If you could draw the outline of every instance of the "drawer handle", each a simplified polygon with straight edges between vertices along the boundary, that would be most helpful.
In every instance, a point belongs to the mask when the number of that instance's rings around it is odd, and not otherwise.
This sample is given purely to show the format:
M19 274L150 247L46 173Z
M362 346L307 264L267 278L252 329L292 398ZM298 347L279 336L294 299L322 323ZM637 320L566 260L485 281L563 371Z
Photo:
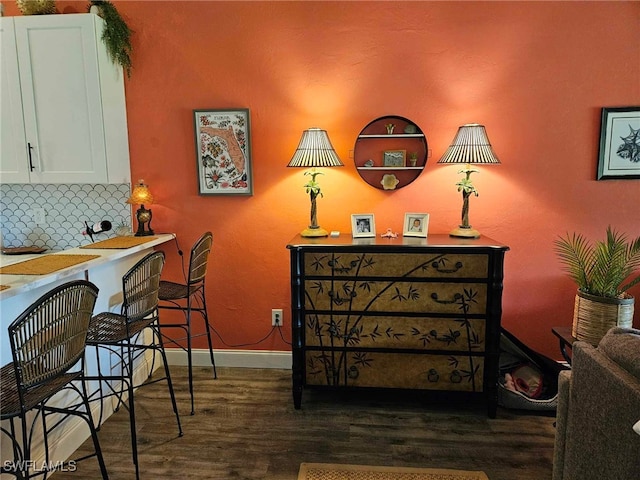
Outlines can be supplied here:
M443 304L451 304L458 303L462 298L462 294L458 293L455 294L452 300L441 300L438 298L438 294L435 292L431 294L431 298L438 303Z
M437 271L441 273L454 273L461 269L463 267L463 263L459 261L455 263L454 268L441 268L441 264L439 262L435 261L432 263L432 267Z

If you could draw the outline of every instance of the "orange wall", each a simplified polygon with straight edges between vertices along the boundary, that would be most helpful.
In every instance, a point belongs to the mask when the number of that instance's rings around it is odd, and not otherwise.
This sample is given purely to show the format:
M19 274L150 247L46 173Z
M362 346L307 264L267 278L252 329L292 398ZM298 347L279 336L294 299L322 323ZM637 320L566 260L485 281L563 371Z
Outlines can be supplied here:
M133 75L126 83L132 179L145 178L158 202L153 206L155 230L176 232L185 253L203 230L214 232L214 249L208 283L208 304L217 328L228 344L251 343L269 332L271 308L285 308L285 325L290 326L288 241L307 224L309 209L302 170L285 168L304 129L315 125L326 129L346 168L327 170L321 180L325 197L319 200L319 224L349 234L351 213L375 213L378 230L401 230L404 211L430 212L430 232L446 232L459 221L461 199L455 188L458 167L435 165L461 123L483 123L503 165L483 168L474 180L481 196L471 199L471 223L484 234L510 246L505 265L503 325L534 348L555 358L560 357L551 326L571 324L575 285L562 274L551 245L557 235L576 230L600 238L608 224L633 236L640 235L639 180L595 181L601 107L640 105L640 2L161 2L113 1L134 31ZM250 108L254 196L238 198L197 196L192 109L246 107ZM427 135L431 157L423 174L409 186L391 193L375 189L362 182L350 159L357 134L370 120L389 113L413 119ZM168 276L181 277L175 248L168 247ZM85 11L86 2L57 1L60 12ZM283 350L289 346L273 337L253 348ZM17 14L14 2L7 2L6 14Z

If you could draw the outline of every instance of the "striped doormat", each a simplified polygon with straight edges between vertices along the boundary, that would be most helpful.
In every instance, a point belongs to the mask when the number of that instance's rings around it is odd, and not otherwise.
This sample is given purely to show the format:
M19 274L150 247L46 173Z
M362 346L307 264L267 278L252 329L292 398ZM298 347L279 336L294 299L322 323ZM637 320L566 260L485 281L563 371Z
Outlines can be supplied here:
M396 467L332 464L302 463L299 471L298 480L489 480L485 473L478 471L467 471L443 469Z

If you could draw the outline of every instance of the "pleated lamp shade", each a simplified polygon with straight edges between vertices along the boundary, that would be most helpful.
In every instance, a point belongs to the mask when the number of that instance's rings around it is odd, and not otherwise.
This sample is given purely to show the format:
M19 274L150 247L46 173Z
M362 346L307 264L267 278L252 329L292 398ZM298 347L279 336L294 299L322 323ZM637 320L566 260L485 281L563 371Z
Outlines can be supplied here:
M319 128L311 128L304 131L298 146L292 158L287 166L290 167L327 167L344 166L339 158L333 147L326 131Z
M442 164L500 164L499 160L492 148L490 143L484 126L477 124L467 124L459 127L458 131L452 143L437 163Z

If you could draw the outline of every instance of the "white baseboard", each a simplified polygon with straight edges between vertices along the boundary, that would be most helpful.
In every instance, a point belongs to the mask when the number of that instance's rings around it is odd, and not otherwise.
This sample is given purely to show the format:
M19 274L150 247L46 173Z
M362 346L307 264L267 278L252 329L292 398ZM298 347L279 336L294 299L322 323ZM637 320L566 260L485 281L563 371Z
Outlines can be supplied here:
M214 349L214 357L216 366L227 367L252 368L291 369L292 365L292 353L289 351L267 351L245 350L228 350ZM165 348L166 353L169 365L183 366L187 366L187 355L183 350L176 348ZM192 360L194 366L211 366L209 349L192 349Z

